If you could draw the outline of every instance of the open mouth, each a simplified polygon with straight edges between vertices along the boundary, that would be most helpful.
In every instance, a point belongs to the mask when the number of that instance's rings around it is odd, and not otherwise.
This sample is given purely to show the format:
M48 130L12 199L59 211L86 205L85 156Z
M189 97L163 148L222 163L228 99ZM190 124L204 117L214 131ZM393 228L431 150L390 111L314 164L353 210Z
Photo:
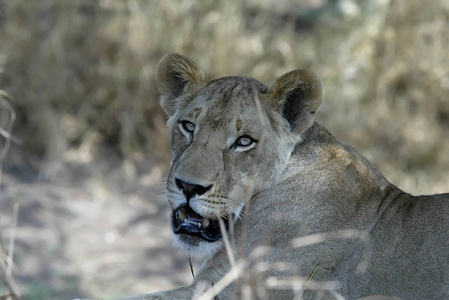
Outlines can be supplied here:
M185 234L193 236L199 237L209 242L214 242L218 240L222 237L218 220L214 220L205 218L200 215L194 211L190 207L186 205L177 209L173 211L172 222L173 232L176 234ZM225 226L227 230L229 227L229 223L228 219L224 218Z

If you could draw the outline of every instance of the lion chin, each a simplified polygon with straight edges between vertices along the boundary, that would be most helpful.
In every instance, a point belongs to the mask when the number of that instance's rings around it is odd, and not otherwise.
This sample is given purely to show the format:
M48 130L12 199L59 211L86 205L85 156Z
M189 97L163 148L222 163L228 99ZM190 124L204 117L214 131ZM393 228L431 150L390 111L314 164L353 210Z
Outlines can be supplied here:
M173 244L174 248L182 252L186 253L189 257L193 257L199 259L212 258L214 254L222 248L222 241L221 239L214 242L210 242L198 237L173 233Z

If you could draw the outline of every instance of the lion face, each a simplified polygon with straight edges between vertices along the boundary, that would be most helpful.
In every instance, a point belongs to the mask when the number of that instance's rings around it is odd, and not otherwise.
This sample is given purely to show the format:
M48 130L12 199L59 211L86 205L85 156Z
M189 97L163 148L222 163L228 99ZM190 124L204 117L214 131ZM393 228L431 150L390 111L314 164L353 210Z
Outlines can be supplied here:
M200 243L209 244L219 241L221 237L218 218L222 217L227 227L230 220L239 217L246 202L255 194L273 184L277 181L292 151L292 143L282 139L286 129L281 122L271 123L265 108L261 106L259 115L256 102L266 94L266 88L261 88L254 83L241 78L228 78L216 81L203 88L184 109L179 110L169 121L172 164L167 184L167 196L173 210L172 224L176 239L184 245L197 247ZM276 119L275 114L271 119Z
M211 256L220 248L222 235L218 219L223 220L224 227L228 227L230 222L239 218L246 203L256 194L277 183L284 170L294 147L301 139L301 133L313 123L313 113L321 100L321 89L316 94L317 98L305 98L304 95L310 95L309 87L304 85L304 78L308 76L316 80L311 83L320 89L322 85L312 72L302 70L304 76L295 78L289 73L277 80L270 89L254 79L245 77L227 77L204 83L201 70L189 59L178 54L163 57L158 68L158 82L161 93L161 104L169 116L171 167L166 186L167 196L172 209L172 227L176 246L192 255ZM292 96L299 101L289 103Z

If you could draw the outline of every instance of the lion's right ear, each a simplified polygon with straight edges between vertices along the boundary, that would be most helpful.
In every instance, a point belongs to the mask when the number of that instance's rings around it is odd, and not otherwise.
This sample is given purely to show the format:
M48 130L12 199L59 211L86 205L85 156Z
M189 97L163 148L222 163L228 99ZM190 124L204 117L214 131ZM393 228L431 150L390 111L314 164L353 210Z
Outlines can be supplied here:
M190 91L200 82L204 80L204 75L201 69L191 60L185 56L175 53L164 56L160 61L157 68L157 80L159 92L161 93L160 104L168 115L171 116L176 112L177 104L175 100L180 96Z
M273 82L269 90L270 102L271 107L278 111L289 123L291 132L301 134L313 124L315 111L317 110L322 101L323 88L320 78L312 71L304 69L298 69L293 71L289 72L278 78Z

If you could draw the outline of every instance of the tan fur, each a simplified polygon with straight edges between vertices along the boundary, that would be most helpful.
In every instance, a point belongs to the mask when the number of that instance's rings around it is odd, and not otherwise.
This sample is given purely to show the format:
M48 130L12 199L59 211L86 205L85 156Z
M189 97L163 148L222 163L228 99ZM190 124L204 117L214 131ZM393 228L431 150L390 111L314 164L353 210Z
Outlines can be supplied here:
M186 203L186 198L174 182L177 177L187 182L211 187L204 195L191 198L190 205L198 214L211 219L234 214L238 217L233 225L236 261L246 261L244 276L230 285L218 295L219 299L248 296L247 290L257 299L294 299L292 288L276 289L272 287L274 281L302 278L308 283L301 299L449 299L449 194L416 197L403 192L392 184L356 150L338 141L325 129L314 122L314 113L322 101L321 81L312 71L297 70L280 77L268 89L254 79L243 77L227 77L203 83L202 72L190 59L178 54L165 56L160 62L158 76L162 104L169 117L172 164L167 183L167 197L173 209ZM211 243L195 237L180 237L175 234L176 245L191 255L204 255L204 264L189 287L137 297L132 299L190 299L202 283L207 288L218 282L230 269L230 260L221 240ZM243 135L249 135L258 142L249 149L235 147L235 141ZM183 133L179 122L185 120L195 124L195 130L191 135ZM324 282L340 284L336 291L329 291ZM264 254L255 255L261 245L266 246ZM244 216L242 210L249 201L249 209Z

